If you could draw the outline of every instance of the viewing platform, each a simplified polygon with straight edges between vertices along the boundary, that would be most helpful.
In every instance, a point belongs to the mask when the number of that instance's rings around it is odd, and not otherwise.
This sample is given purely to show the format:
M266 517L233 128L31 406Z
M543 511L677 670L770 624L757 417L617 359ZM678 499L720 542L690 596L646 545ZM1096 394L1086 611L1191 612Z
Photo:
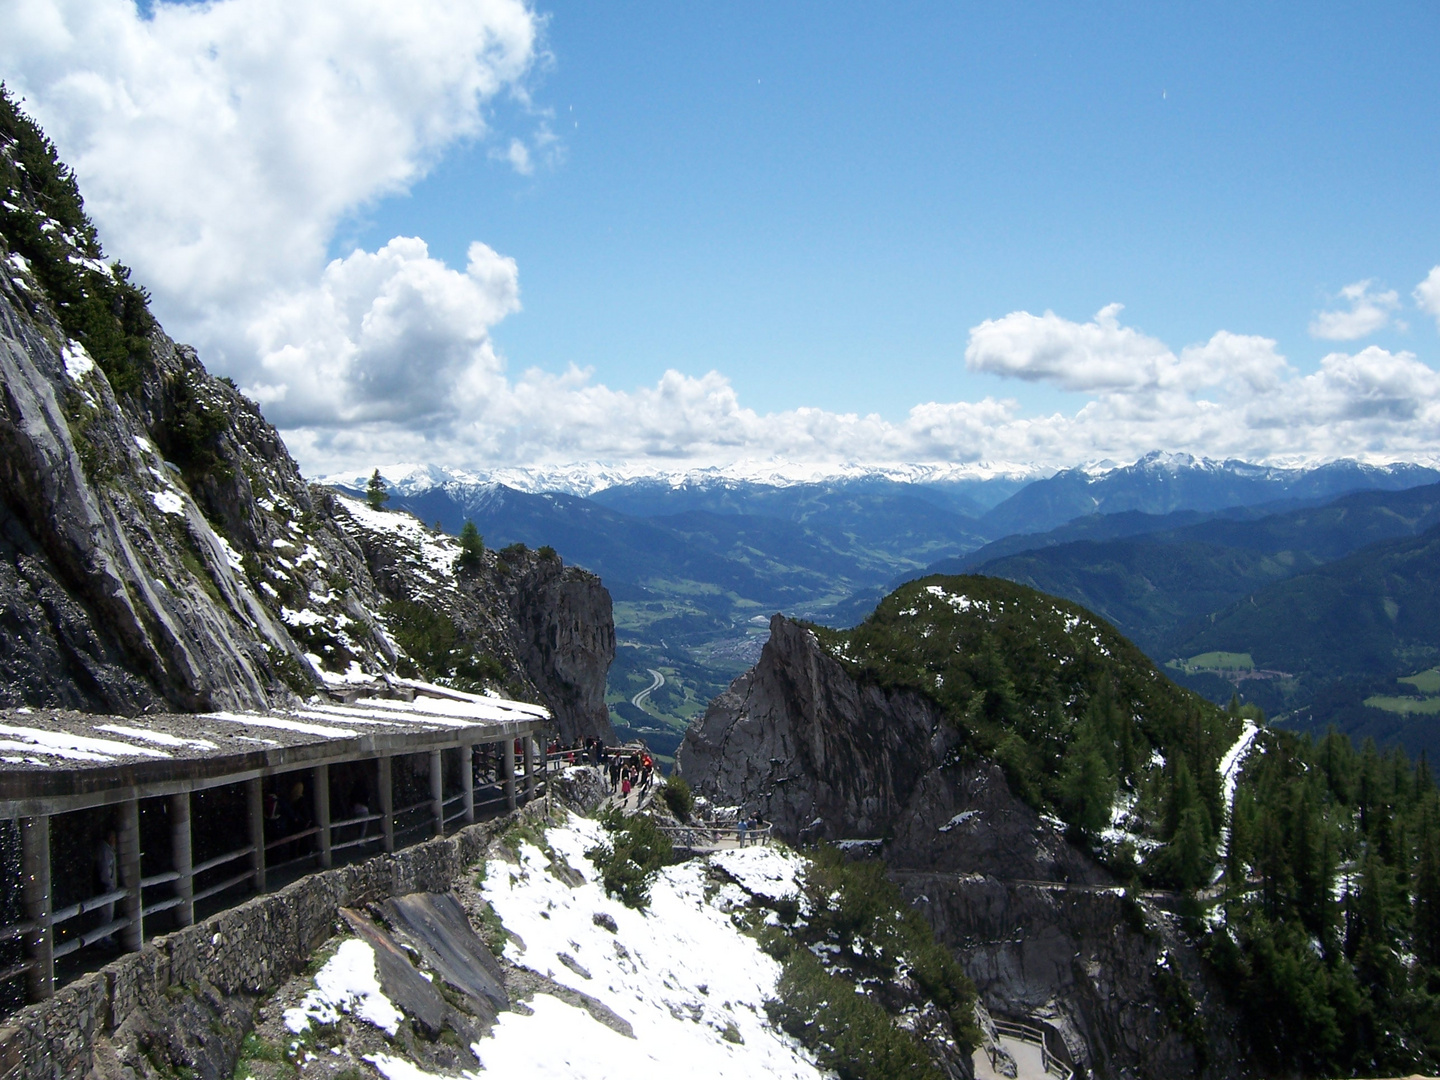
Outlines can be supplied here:
M545 707L408 680L387 681L333 688L327 697L264 713L217 712L120 717L41 709L0 710L0 826L7 881L0 921L0 1012L52 995L56 984L124 950L138 950L145 939L183 926L303 874L438 835L477 820L477 813L512 809L541 790L544 735L552 725Z

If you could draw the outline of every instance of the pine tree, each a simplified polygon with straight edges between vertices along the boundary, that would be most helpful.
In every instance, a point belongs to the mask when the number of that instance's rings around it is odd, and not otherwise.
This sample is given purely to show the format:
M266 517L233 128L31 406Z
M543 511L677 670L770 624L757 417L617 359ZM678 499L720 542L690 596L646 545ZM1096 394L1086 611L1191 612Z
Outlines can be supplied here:
M380 510L391 497L377 467L368 481L366 491L366 500L371 509Z
M1434 800L1429 800L1421 817L1418 866L1414 885L1413 930L1414 952L1427 965L1440 965L1440 840L1434 815Z
M483 563L484 541L473 521L466 520L459 538L461 550L456 559L455 566L458 572L472 573L479 570Z

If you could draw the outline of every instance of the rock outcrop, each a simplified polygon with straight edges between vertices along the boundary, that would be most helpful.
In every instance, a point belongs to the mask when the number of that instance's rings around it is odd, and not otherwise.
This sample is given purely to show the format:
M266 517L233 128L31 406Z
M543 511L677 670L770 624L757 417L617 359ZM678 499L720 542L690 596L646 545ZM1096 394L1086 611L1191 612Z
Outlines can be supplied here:
M1013 793L999 765L958 752L958 736L937 705L911 690L892 690L859 681L802 625L776 615L760 662L731 685L690 728L676 758L696 793L772 821L777 834L791 841L829 840L883 858L903 891L960 959L990 1011L1000 1017L1044 1019L1064 1035L1074 1061L1105 1077L1246 1076L1234 1012L1173 917L1119 886L1088 854L1068 841L1060 823L1043 817Z

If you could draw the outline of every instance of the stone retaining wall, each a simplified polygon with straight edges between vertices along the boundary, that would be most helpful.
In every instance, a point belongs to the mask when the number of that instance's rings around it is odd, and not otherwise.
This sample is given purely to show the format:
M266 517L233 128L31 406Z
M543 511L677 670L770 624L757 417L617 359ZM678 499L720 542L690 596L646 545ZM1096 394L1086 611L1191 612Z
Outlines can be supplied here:
M278 891L253 898L193 926L152 939L138 952L129 954L60 988L52 999L26 1007L0 1022L0 1080L47 1080L87 1076L95 1066L97 1042L120 1027L143 1003L161 1000L168 990L207 985L226 997L269 993L303 968L312 951L335 933L340 906L357 907L415 891L447 891L460 874L482 856L491 839L514 819L508 816L467 827L449 838L432 840L344 867L313 873Z

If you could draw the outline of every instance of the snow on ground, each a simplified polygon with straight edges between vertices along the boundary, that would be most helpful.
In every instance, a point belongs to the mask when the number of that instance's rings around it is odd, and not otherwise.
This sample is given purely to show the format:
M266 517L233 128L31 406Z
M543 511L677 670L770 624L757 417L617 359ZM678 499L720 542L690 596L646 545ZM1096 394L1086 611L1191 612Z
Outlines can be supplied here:
M661 870L653 883L649 911L635 911L606 896L585 853L606 836L599 823L571 816L566 826L548 829L546 842L587 880L573 888L549 873L547 855L532 844L521 843L518 866L497 858L488 863L483 893L508 930L524 942L507 945L507 958L603 1002L633 1026L633 1041L594 1020L586 1012L539 993L531 1003L534 1014L503 1013L491 1036L473 1046L489 1075L558 1078L673 1079L676 1075L817 1078L822 1075L790 1039L769 1027L762 1005L773 992L780 966L738 930L722 907L744 900L744 891L734 884L718 891L707 877L707 860L694 860ZM794 889L802 860L777 848L762 846L712 856L727 874L769 895ZM374 1063L395 1080L415 1075ZM609 931L596 916L612 918L617 932Z
M956 827L977 816L980 812L976 810L966 810L955 815L943 825L939 826L938 831L942 833L947 833L951 831Z
M789 851L781 848L765 845L759 847L743 848L716 853L710 857L710 862L736 880L741 888L752 895L774 901L799 898L801 890L800 877L805 864Z
M315 988L307 992L300 1005L284 1012L284 1023L292 1033L299 1034L307 1030L312 1020L322 1025L334 1024L342 1013L349 1013L394 1036L404 1016L383 993L378 980L374 950L366 941L350 939L341 943L337 951L315 976Z
M203 719L219 720L254 727L262 727L330 738L342 738L355 737L358 733L351 729L310 724L261 714L244 713L214 712L201 715Z
M408 512L376 510L363 501L341 495L337 498L345 510L359 525L374 532L389 533L409 543L414 549L418 559L430 572L429 580L433 583L453 579L455 561L460 552L459 544L454 538L442 533L436 533L416 517Z
M117 724L95 725L95 730L107 732L164 746L179 747L189 746L201 749L217 749L217 745L212 740L183 738L164 733Z
M66 732L0 725L0 736L12 737L3 746L7 749L22 748L31 752L77 760L105 760L111 757L133 756L168 758L169 754L161 750L105 739L99 739L76 735Z
M1227 816L1231 808L1242 765L1259 729L1253 721L1246 718L1240 736L1222 758L1219 767L1222 776L1225 811Z

